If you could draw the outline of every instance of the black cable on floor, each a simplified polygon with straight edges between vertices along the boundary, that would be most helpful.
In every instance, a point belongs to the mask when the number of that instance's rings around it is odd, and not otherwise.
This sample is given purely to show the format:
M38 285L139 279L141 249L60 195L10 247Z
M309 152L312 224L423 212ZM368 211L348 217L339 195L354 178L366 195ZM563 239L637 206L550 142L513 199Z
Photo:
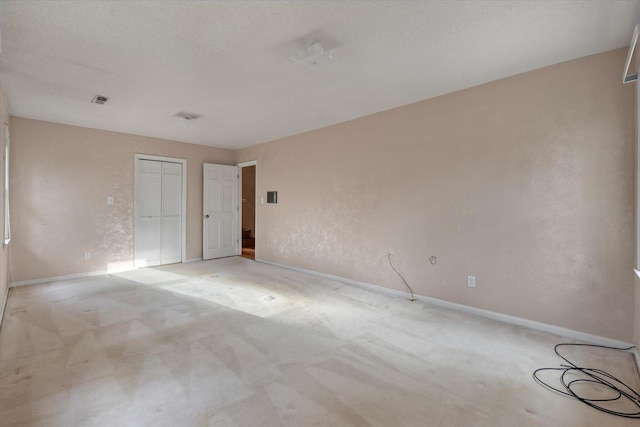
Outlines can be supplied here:
M619 379L603 370L578 366L560 353L559 348L568 346L601 348L622 351L627 351L636 347L620 348L591 344L583 344L561 343L554 347L555 353L567 363L557 368L541 368L534 371L533 376L534 380L543 386L560 394L580 401L600 411L621 417L632 418L640 418L640 394ZM590 384L607 389L614 393L611 397L598 399L585 397L579 393L576 386ZM564 389L554 387L546 383L539 378L538 373L544 371L557 371L561 373L559 379ZM606 408L603 404L626 400L631 403L631 407L635 406L637 411L622 412ZM581 375L578 379L569 379L569 375Z
M389 263L391 267L401 279L409 290L410 292L411 298L410 296L410 301L415 301L415 299L412 288L410 286L399 271L396 268L393 263L391 259L391 253L388 253L388 257Z

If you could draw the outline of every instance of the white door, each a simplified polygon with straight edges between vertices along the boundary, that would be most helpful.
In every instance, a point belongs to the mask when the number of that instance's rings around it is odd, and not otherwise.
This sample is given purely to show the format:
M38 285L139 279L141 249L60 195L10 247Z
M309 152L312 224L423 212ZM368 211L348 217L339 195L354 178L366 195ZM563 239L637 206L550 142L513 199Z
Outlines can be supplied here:
M230 166L211 164L204 164L203 179L203 259L208 259L239 255L240 254L238 217L239 213L238 187L239 169L235 166Z
M182 258L182 171L183 164L170 162L144 159L137 159L137 170L135 210L135 234L134 238L135 256L135 267L142 267L181 262Z
M177 263L182 261L182 245L181 224L182 220L181 216L182 210L181 202L182 198L182 164L176 163L162 162L161 215L161 264Z

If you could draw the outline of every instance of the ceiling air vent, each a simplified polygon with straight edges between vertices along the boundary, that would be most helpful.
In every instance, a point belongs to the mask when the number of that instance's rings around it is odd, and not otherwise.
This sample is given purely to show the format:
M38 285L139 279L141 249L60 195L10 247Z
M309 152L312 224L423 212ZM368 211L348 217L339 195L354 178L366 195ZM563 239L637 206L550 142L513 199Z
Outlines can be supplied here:
M107 103L109 101L110 97L99 95L95 95L92 101L91 102L96 104L103 105Z
M200 115L192 113L184 112L180 112L175 115L177 119L178 124L184 127L192 127L197 119L201 117Z

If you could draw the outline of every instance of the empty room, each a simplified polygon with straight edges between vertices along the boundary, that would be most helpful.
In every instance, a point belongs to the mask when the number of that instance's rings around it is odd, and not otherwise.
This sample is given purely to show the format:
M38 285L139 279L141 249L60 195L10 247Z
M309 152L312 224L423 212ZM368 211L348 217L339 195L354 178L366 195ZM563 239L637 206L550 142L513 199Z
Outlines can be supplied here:
M0 426L632 426L640 416L640 290L638 134L639 114L637 40L640 29L640 0L329 1L62 1L0 1L0 189L0 235Z

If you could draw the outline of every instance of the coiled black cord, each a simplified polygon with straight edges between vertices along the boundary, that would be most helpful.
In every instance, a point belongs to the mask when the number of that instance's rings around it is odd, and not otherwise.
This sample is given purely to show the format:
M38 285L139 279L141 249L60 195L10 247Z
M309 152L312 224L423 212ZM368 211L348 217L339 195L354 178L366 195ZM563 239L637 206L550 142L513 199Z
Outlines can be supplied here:
M394 265L391 259L391 253L388 253L388 257L389 263L391 267L395 272L398 275L409 290L410 294L410 301L415 301L415 299L414 294L412 289L401 273L399 271Z
M636 347L620 348L591 344L581 344L561 343L554 347L555 353L568 364L557 368L541 368L534 371L533 376L534 380L546 388L584 403L591 407L603 412L622 417L631 418L640 418L640 394L619 379L601 369L579 367L559 352L559 348L565 346L602 348L623 351L631 350ZM585 397L576 390L577 385L591 384L611 390L613 393L612 397L598 399ZM537 374L543 371L560 371L560 381L564 387L564 390L550 385L541 380ZM604 404L625 400L631 403L631 407L635 407L637 411L622 412L605 407ZM576 379L568 379L569 374L584 375Z

